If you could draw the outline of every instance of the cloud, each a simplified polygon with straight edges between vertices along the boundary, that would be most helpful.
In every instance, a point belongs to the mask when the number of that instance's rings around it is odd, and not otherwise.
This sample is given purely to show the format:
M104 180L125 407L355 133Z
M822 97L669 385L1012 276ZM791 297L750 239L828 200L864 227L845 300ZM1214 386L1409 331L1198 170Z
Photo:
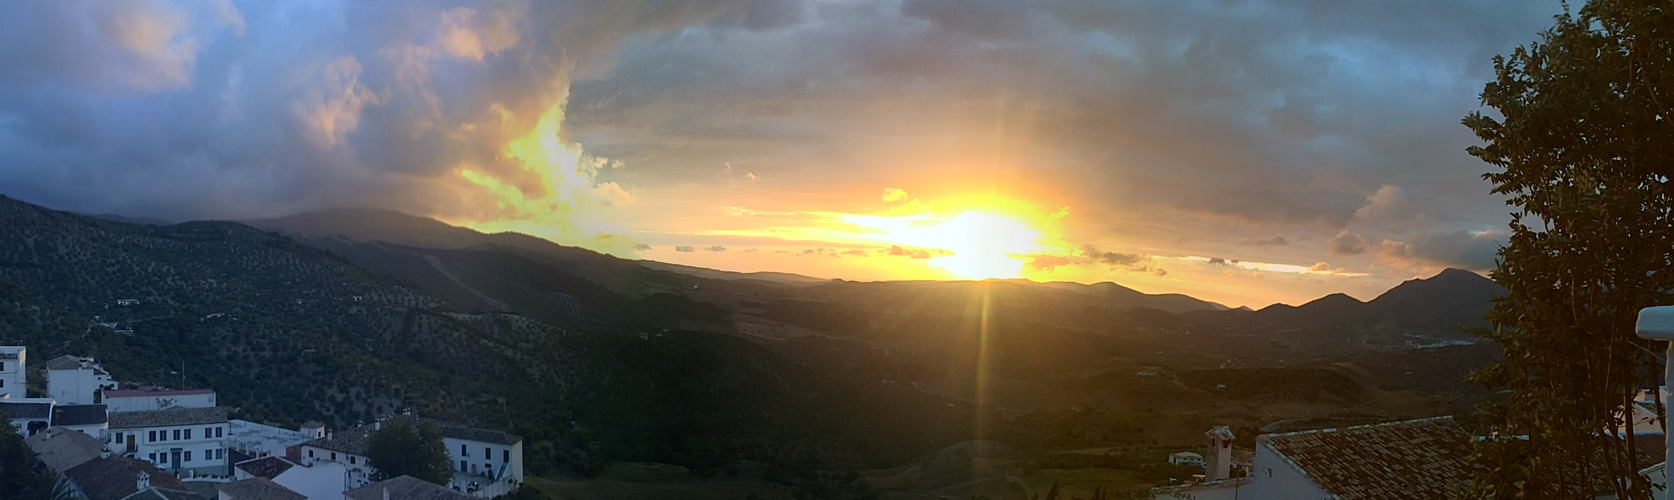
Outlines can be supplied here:
M1318 262L1311 266L1310 265L1309 271L1314 272L1327 272L1331 270L1331 266L1325 262Z
M1242 245L1259 247L1276 246L1287 246L1289 243L1285 237L1281 235L1276 235L1271 237L1258 239L1246 240L1240 244Z
M896 202L908 200L908 194L902 189L890 187L886 187L883 192L881 199L886 202Z
M847 256L866 257L870 255L867 251L859 249L852 249L842 252L841 255Z
M692 246L684 245L676 246L675 245L674 250L678 252L683 252L688 253L695 252L696 248Z
M1367 241L1360 234L1344 230L1328 239L1326 243L1326 247L1329 252L1335 255L1358 255L1366 252L1369 248Z
M725 252L729 249L727 247L719 245L712 246L706 247L704 249L705 251L718 253L721 252Z
M899 245L893 245L885 252L891 256L904 256L913 259L928 259L939 256L953 255L953 252L943 249L932 249L913 247L906 247Z
M652 247L650 245L642 243L634 244L633 249L637 251L645 251L652 250Z
M1472 270L1487 270L1493 268L1497 252L1507 239L1507 235L1499 231L1476 232L1464 230L1449 231L1426 231L1411 235L1401 240L1384 239L1378 246L1376 253L1380 260L1400 268L1421 268L1454 267Z
M1072 254L1035 254L1027 256L1024 268L1034 271L1050 272L1060 267L1084 265L1102 265L1111 270L1118 270L1130 272L1145 272L1160 275L1166 275L1166 271L1156 265L1154 257L1148 255L1100 250L1092 244L1083 246Z

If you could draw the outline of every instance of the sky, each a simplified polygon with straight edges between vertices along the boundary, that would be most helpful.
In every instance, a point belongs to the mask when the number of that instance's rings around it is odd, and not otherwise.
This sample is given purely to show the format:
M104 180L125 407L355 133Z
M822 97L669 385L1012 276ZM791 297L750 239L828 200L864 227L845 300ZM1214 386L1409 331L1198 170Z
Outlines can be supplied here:
M1491 168L1464 152L1478 142L1459 120L1476 109L1494 57L1535 40L1562 8L1558 1L1354 0L1005 1L977 0L410 1L61 0L0 3L0 194L59 209L170 220L264 218L343 207L391 209L487 231L519 231L620 256L739 271L778 271L855 280L1025 278L1041 281L1116 282L1148 293L1183 293L1233 306L1300 302L1338 291L1366 300L1403 281L1451 267L1490 270L1512 211L1480 176Z

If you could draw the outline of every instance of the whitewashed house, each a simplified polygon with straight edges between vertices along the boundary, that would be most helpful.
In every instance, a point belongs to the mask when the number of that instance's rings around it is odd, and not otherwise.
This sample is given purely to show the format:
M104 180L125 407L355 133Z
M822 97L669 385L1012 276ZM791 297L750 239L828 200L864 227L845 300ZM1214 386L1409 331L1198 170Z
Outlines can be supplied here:
M347 468L342 464L330 462L321 462L312 467L300 465L278 456L271 456L262 458L247 460L234 465L234 480L262 478L295 492L310 500L342 500L344 491L351 489L348 481Z
M0 399L13 399L26 397L26 348L22 346L0 346Z
M159 410L171 408L212 408L217 406L216 392L212 389L164 390L146 389L126 389L124 390L103 390L103 399L110 412L126 412Z
M65 355L46 361L48 395L60 404L71 405L80 405L101 403L99 392L108 389L113 389L117 386L111 379L110 375L91 358L80 358L75 356Z
M323 437L323 433L316 435L304 425L304 430L293 430L236 419L228 421L228 437L225 442L228 449L249 458L259 458L271 456L285 456L288 449L319 437Z
M106 406L101 404L70 405L56 404L53 408L51 424L55 427L60 427L81 432L95 438L102 439L108 427L108 415Z
M1201 467L1204 466L1204 458L1198 453L1182 451L1173 453L1169 457L1169 463L1176 465L1189 465Z
M165 470L222 476L229 474L226 452L224 444L228 421L225 410L220 408L193 408L175 407L161 410L115 412L109 414L107 446L116 452L152 463Z
M479 497L492 497L509 492L524 481L523 442L520 436L502 432L461 426L439 421L399 416L389 420L405 420L412 423L429 422L438 426L443 434L443 442L455 474L452 488ZM366 450L370 435L383 426L381 422L340 431L327 433L326 437L309 441L300 447L302 465L311 465L323 462L337 462L349 468L351 476L361 481L353 487L368 485L372 469L366 462Z
M0 399L0 411L11 417L10 422L23 437L32 436L52 426L52 418L54 403L51 398L11 398L9 399Z

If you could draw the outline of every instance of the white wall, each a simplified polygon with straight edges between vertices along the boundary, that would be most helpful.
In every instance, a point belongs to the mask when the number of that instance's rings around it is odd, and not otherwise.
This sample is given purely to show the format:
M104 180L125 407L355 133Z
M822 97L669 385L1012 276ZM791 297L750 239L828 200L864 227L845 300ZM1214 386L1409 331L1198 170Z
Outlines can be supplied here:
M1250 481L1240 492L1240 500L1325 500L1334 498L1307 478L1301 471L1284 459L1264 440L1258 439Z
M299 466L291 468L271 479L276 483L303 495L310 500L342 500L344 491L352 488L349 484L349 471L344 464L325 462L311 466Z
M216 406L216 400L215 393L210 392L205 394L167 395L156 395L150 394L138 396L116 397L111 397L107 394L104 401L109 412L150 411L176 407L191 408L207 408Z
M127 452L128 436L133 436L135 445L133 458L150 461L166 471L174 466L172 452L178 448L182 453L181 469L189 469L201 474L228 475L229 471L224 444L226 422L188 425L113 429L107 431L107 447L117 454ZM185 460L185 451L191 451L191 460ZM186 430L191 430L191 438L184 438ZM175 431L180 431L181 439L175 439ZM213 429L220 429L219 434L214 434Z
M26 348L19 346L5 346L0 348L0 398L16 399L26 397L25 385L26 381Z
M509 468L509 474L505 475L507 479L521 483L524 477L522 441L511 446L450 438L444 438L444 444L450 459L450 466L455 473L480 474L492 467L496 477L501 477L500 470ZM507 451L511 452L509 466L504 458ZM461 446L465 447L466 454L461 456ZM489 452L489 457L485 459L484 452L486 448ZM464 465L462 470L462 460Z
M340 464L346 468L349 478L348 482L353 489L370 484L371 467L367 463L366 457L307 445L302 445L300 449L302 465L309 466L317 466L330 463Z
M48 395L62 404L78 405L83 404L95 404L95 393L101 389L115 386L107 375L101 375L99 370L90 367L67 370L48 370Z

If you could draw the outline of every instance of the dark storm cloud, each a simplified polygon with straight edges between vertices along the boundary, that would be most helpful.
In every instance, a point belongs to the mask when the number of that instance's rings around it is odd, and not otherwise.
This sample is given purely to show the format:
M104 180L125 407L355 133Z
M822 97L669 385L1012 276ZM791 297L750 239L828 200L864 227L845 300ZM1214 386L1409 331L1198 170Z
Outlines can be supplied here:
M1506 242L1506 234L1501 232L1475 233L1461 230L1457 231L1428 231L1409 236L1403 240L1385 240L1377 248L1378 257L1393 265L1414 268L1445 266L1476 270L1485 270L1493 268L1497 250Z
M1358 255L1364 253L1368 250L1368 244L1363 236L1359 234L1345 230L1328 239L1326 243L1327 250L1332 254L1337 255Z

